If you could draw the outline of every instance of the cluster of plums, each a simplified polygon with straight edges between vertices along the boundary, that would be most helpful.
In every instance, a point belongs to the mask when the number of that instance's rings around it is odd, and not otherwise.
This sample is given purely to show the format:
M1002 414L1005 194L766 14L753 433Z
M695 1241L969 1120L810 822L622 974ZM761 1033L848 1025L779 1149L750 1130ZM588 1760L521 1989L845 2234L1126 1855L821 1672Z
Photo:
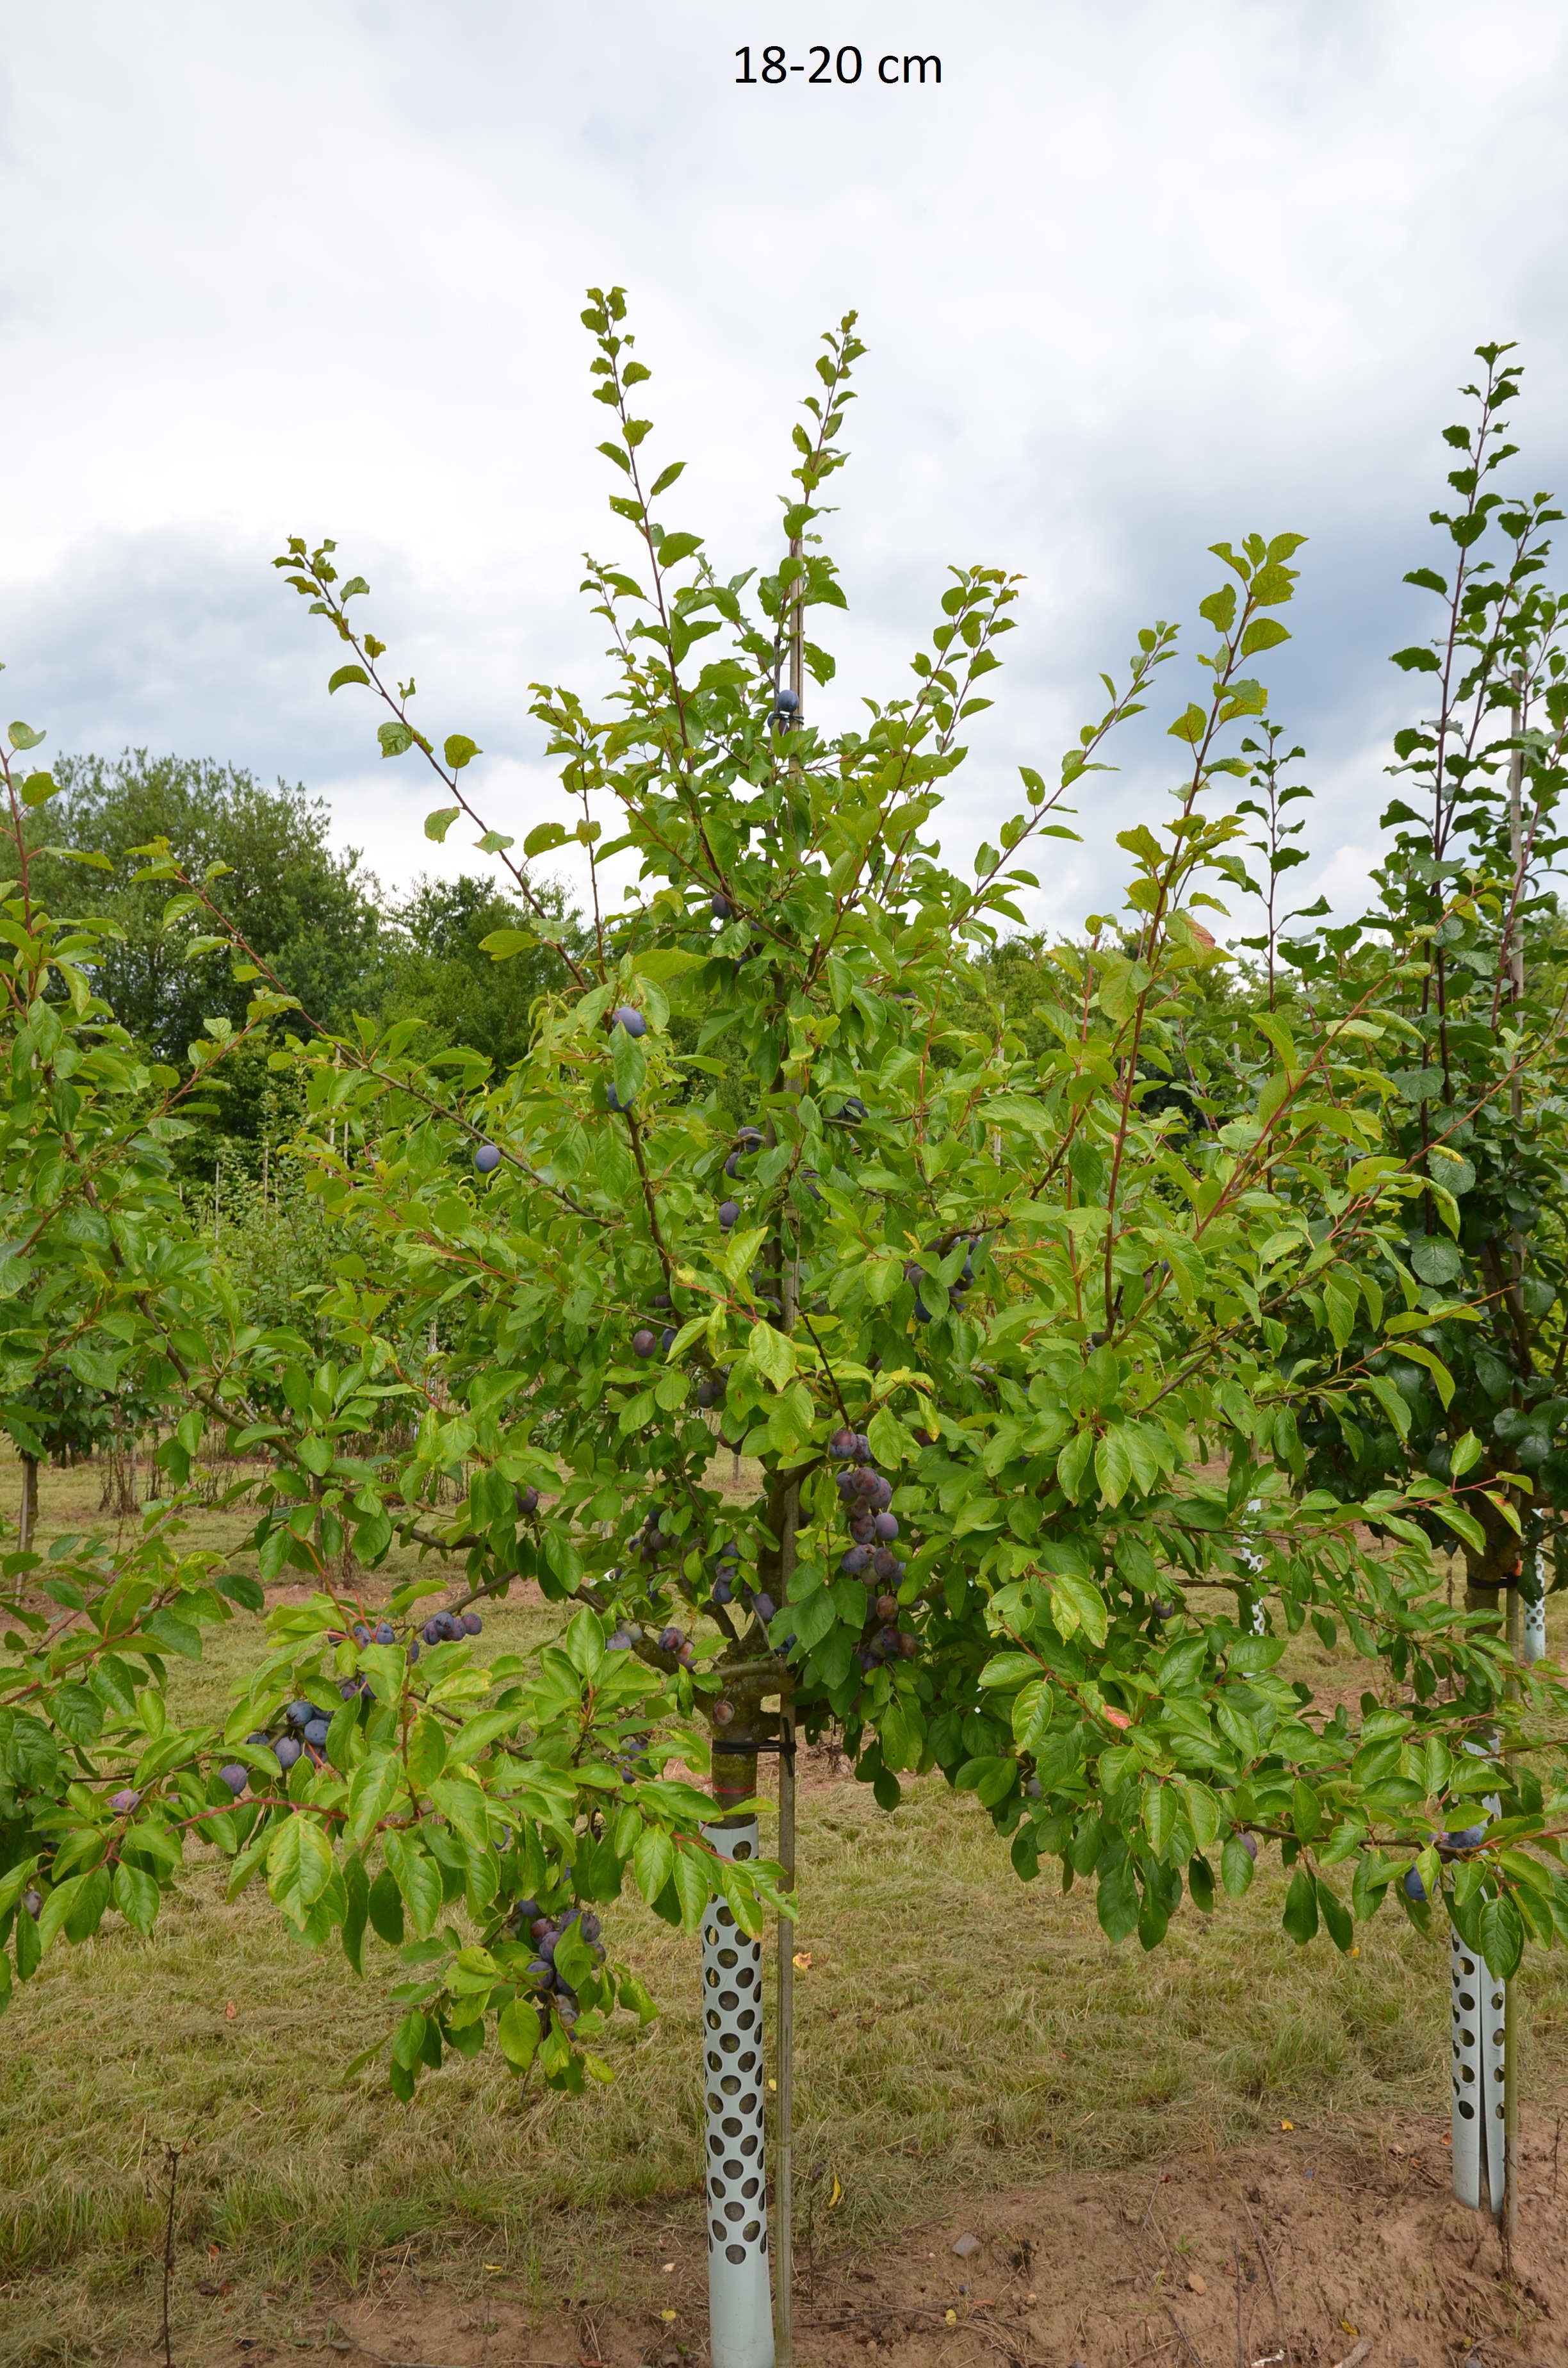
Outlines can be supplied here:
M972 1283L974 1249L979 1236L970 1236L962 1269L948 1290L949 1302L954 1314L961 1312L966 1295ZM917 1323L930 1323L933 1313L926 1305L921 1296L920 1284L925 1279L924 1269L914 1260L905 1263L904 1278L915 1287L915 1313Z
M863 1673L890 1659L914 1657L919 1648L916 1634L898 1627L899 1607L896 1591L906 1567L891 1549L900 1531L897 1519L891 1510L892 1484L874 1469L867 1436L846 1427L835 1432L829 1441L830 1456L848 1467L838 1474L837 1489L846 1511L851 1545L840 1559L840 1570L861 1580L868 1588L867 1634L856 1656Z
M520 1940L525 1934L532 1940L537 1952L527 1967L527 1975L536 1987L542 2018L552 2007L563 2022L571 2023L579 2012L576 1993L556 1971L554 1958L558 1943L573 1924L597 1962L602 1962L605 1952L600 1941L601 1921L593 1911L575 1905L558 1916L547 1914L536 1899L519 1901L511 1912L508 1924Z
M290 1702L283 1713L284 1725L276 1735L258 1729L245 1737L248 1746L269 1748L285 1774L304 1756L318 1766L322 1765L332 1712L303 1698ZM249 1782L248 1772L236 1764L220 1770L225 1782L237 1795ZM364 1681L351 1679L343 1682L348 1692L359 1691Z
M754 1156L764 1147L767 1139L761 1130L746 1124L737 1130L733 1145L724 1163L724 1174L733 1180L740 1179L741 1160ZM727 1233L735 1225L741 1215L740 1203L731 1196L720 1201L717 1212L721 1228Z
M280 1731L255 1730L245 1738L248 1746L269 1748L286 1775L303 1756L319 1767L323 1762L332 1711L301 1697L287 1704ZM480 1614L441 1611L430 1616L420 1632L425 1643L433 1645L483 1633ZM382 1620L373 1629L364 1622L356 1622L349 1631L328 1631L326 1641L335 1645L352 1640L360 1646L395 1644L397 1633L391 1622ZM344 1702L370 1693L369 1680L361 1672L338 1680L337 1692ZM248 1788L250 1773L237 1762L222 1767L220 1776L236 1797ZM408 1646L410 1661L419 1657L420 1641L415 1638ZM134 1796L119 1795L116 1802L129 1800L134 1806Z
M425 1644L433 1646L445 1642L458 1641L466 1636L477 1635L483 1632L483 1619L476 1611L470 1611L460 1613L441 1611L430 1616L420 1632Z
M662 1531L660 1508L656 1506L649 1508L641 1530L632 1537L628 1551L630 1559L650 1565L653 1571L666 1554L679 1554L679 1540ZM665 1627L656 1639L663 1650L674 1654L683 1666L692 1667L696 1648L678 1628ZM629 1649L645 1632L634 1622L621 1622L608 1640L610 1649ZM657 1579L651 1577L646 1588L651 1600L658 1600Z
M668 1554L678 1553L678 1542L672 1536L668 1536L662 1531L660 1508L653 1506L646 1513L641 1531L633 1535L628 1549L630 1558L654 1566Z
M1483 1826L1476 1826L1433 1837L1442 1859L1478 1848L1485 1841L1487 1828ZM1414 1901L1426 1901L1427 1895L1417 1867L1413 1865L1405 1872L1402 1886L1406 1896Z
M734 1601L752 1613L765 1627L776 1617L778 1606L767 1589L755 1588L739 1578L739 1549L732 1542L721 1548L717 1558L711 1593L712 1603L726 1607Z
M647 1360L656 1355L667 1356L677 1336L676 1327L666 1320L656 1328L649 1325L641 1326L631 1336L631 1349L638 1358ZM718 1372L705 1374L699 1383L695 1395L698 1405L706 1410L719 1404L723 1396L729 1369L722 1368ZM661 1318L666 1318L672 1311L672 1300L668 1292L653 1295L649 1304Z

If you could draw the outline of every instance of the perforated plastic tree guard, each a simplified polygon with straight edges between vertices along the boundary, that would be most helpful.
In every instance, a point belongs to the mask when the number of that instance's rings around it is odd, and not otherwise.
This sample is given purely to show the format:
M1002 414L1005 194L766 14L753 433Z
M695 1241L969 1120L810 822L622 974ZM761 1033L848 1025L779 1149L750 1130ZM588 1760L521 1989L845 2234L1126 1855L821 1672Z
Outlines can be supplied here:
M766 2184L762 1947L741 1933L727 1905L710 1899L702 1930L703 2045L710 2359L713 2368L772 2368L775 2357ZM757 1855L758 1828L755 1820L703 1828L719 1855L742 1860Z
M1538 1547L1526 1555L1524 1563L1525 1585L1522 1589L1520 1658L1528 1664L1535 1664L1546 1656L1546 1622L1543 1579L1540 1553Z
M1470 2207L1501 2211L1506 2185L1505 2074L1506 1991L1504 1983L1450 1930L1453 2104L1451 2129L1453 2180L1455 2198Z

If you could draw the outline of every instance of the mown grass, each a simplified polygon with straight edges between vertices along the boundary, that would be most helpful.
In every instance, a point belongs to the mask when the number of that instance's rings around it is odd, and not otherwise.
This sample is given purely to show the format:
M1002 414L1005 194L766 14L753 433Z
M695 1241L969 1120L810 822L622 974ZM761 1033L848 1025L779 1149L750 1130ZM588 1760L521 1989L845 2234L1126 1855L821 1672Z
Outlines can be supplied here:
M611 2042L616 2083L574 2101L521 2089L494 2055L451 2064L400 2108L375 2068L346 2084L343 2066L396 2018L387 1993L403 1968L378 1945L360 1982L338 1957L307 1953L256 1892L226 1905L218 1869L195 1861L149 1941L116 1925L79 1950L58 1950L0 2024L0 2362L66 2362L149 2333L162 2232L162 2147L185 2146L178 2224L182 2259L214 2243L256 2330L396 2260L464 2284L504 2261L540 2300L624 2300L644 2293L659 2225L696 2219L699 2117L694 1948L628 1896L606 1916L612 1951L636 1960L665 2010L653 2032ZM1278 1875L1266 1870L1246 1899L1206 1919L1186 1906L1160 1952L1108 1946L1085 1892L1018 1884L985 1816L928 1779L886 1816L860 1785L807 1778L801 1812L798 2010L796 2123L801 2216L816 2239L880 2236L931 2211L949 2190L979 2193L1060 2170L1239 2143L1288 2117L1301 2127L1444 2112L1448 2008L1445 1953L1392 1913L1361 1930L1356 1958L1285 1941ZM1544 2104L1568 2090L1568 1963L1533 1952L1524 1978L1529 2093ZM178 1683L188 1702L218 1702L251 1648L238 1622ZM510 1647L554 1615L506 1606L487 1622L485 1649ZM1353 1686L1355 1667L1307 1637L1291 1648L1304 1674ZM48 1519L74 1518L65 1477L51 1476ZM831 2173L844 2192L828 2216Z

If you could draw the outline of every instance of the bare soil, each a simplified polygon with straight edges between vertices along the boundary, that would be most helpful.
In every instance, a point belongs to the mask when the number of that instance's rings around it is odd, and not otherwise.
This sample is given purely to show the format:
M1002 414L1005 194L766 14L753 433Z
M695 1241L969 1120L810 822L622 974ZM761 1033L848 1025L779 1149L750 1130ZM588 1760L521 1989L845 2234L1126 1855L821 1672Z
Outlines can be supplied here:
M1493 2221L1452 2202L1445 2133L1437 2120L1356 2135L1294 2128L1262 2146L1119 2173L1071 2175L958 2205L882 2248L798 2248L795 2357L800 2368L871 2358L895 2368L1562 2368L1568 2360L1568 2260L1559 2176L1560 2121L1526 2121L1519 2236L1510 2265ZM224 2293L221 2260L194 2293L189 2273L176 2279L175 2360L272 2368L306 2353L421 2368L698 2368L705 2362L705 2257L697 2213L662 2211L614 2227L622 2292L601 2308L587 2294L568 2311L521 2291L521 2278L475 2261L450 2284L386 2263L354 2297L317 2291L310 2305ZM160 2345L119 2359L153 2368ZM817 2197L816 2226L832 2228Z

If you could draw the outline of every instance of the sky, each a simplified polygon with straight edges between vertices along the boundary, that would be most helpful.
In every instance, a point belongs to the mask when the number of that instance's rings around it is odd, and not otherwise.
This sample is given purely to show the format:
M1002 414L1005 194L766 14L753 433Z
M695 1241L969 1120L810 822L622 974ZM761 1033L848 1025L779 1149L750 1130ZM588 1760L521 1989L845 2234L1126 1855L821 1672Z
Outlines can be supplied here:
M268 564L287 535L334 536L432 738L460 730L485 750L466 779L488 823L517 837L565 811L528 706L534 680L607 688L603 627L578 595L582 553L632 556L612 517L579 314L587 283L628 288L659 462L687 462L669 523L702 530L722 574L775 562L790 431L821 332L854 307L867 345L829 535L851 607L831 621L838 674L812 713L828 730L903 689L953 564L999 564L1027 579L991 712L977 720L940 833L960 861L1019 803L1018 766L1051 771L1147 620L1182 619L1187 657L1078 804L1082 845L1054 844L1028 921L1066 930L1116 900L1119 828L1161 817L1177 752L1164 732L1195 684L1196 605L1221 574L1206 546L1255 529L1305 533L1290 644L1269 656L1270 714L1307 747L1312 868L1291 878L1352 913L1376 856L1390 736L1420 697L1387 654L1434 628L1403 570L1434 562L1448 422L1483 339L1518 339L1527 366L1515 484L1568 480L1567 12L1544 0L968 0L962 8L860 0L278 1L260 11L190 0L3 0L0 16L0 291L6 491L0 539L0 699L62 751L176 750L307 783L386 885L489 868L466 830L431 846L416 757L381 760L366 695L324 690L339 649ZM768 43L784 50L784 83L741 83L743 43L759 74ZM940 57L942 80L903 81L904 55ZM812 84L821 45L859 80Z

